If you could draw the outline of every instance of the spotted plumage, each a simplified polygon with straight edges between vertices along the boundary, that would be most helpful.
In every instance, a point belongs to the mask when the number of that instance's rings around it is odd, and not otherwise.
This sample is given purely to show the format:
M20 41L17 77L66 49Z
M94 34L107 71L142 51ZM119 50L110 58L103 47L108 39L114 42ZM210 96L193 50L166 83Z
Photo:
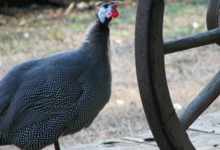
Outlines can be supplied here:
M109 100L111 92L111 72L109 50L109 29L108 25L112 18L108 16L117 14L116 7L121 3L117 1L111 3L99 4L102 11L98 12L98 21L89 30L86 35L86 38L79 48L75 50L59 53L45 58L30 60L19 65L10 70L0 82L0 145L4 145L13 144L22 149L31 150L40 149L57 141L59 137L74 133L88 127L101 110ZM104 18L99 12L106 13Z

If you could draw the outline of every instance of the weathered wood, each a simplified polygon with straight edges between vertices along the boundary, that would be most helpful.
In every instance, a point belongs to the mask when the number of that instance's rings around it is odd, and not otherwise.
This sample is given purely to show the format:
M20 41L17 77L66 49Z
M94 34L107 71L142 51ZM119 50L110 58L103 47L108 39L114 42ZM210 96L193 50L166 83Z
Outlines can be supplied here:
M151 142L139 143L133 141L121 140L118 139L114 140L107 140L103 142L94 144L84 145L75 146L67 149L65 150L159 150L159 148L157 147L155 142ZM150 144L153 143L154 143L154 145Z
M201 33L188 36L181 38L176 39L165 42L164 43L164 53L167 54L176 52L192 48L206 45L220 42L220 28L216 28L218 29L215 29Z
M220 5L220 1L218 0L210 0L209 2L209 6L207 10L206 21L208 30L214 29L219 27L218 17Z
M193 144L196 148L198 150L219 150L220 148L219 140L220 138L220 123L219 119L215 119L220 116L220 112L214 112L216 113L207 114L203 116L200 116L195 122L187 131L188 134ZM120 139L107 139L101 142L87 144L85 145L80 145L72 147L67 147L69 148L65 150L159 150L155 141L148 141L148 139L152 139L152 134L150 130L147 131L147 132L143 134L130 137L123 137ZM215 132L212 131L214 130Z
M152 4L153 0L139 0L138 3L136 18L135 35L135 55L136 67L138 83L141 98L144 110L150 127L153 128L159 128L163 126L162 120L160 114L159 115L159 110L156 104L154 91L150 72L151 72L150 65L149 43L150 27L150 21L152 8ZM153 135L154 133L154 136L157 140L158 145L161 147L163 146L169 150L172 146L169 140L165 140L168 138L165 131L163 127L161 130L154 130Z
M220 93L220 70L214 77L206 86L195 98L187 107L182 113L179 118L181 123L185 129L189 129L188 128L200 115L219 95Z
M198 131L192 130L188 129L190 130L187 130L187 132L192 142L196 149L197 150L219 150L220 148L219 141L220 135L206 133L202 131ZM203 120L204 122L206 121L204 120Z
M131 137L122 137L121 139L125 140L132 141L140 143L145 143L145 140L143 138Z
M164 54L162 32L163 19L164 7L164 2L160 0L139 0L138 5L136 22L135 45L135 50L136 64L138 83L142 101L146 116L150 127L156 141L161 150L179 149L186 150L190 150L195 149L189 139L176 114L173 107L170 97L167 85L165 73L164 62Z
M206 19L207 26L208 30L214 29L219 27L219 21L218 16L219 18L220 1L218 0L210 0L209 2L209 6L207 10ZM220 45L220 42L217 42L218 45Z
M136 141L118 140L106 140L105 142L99 143L95 143L87 145L82 145L71 147L64 150L158 150L160 149L156 146L156 142L152 141L149 142L147 141L143 143L135 142ZM189 130L187 132L190 138L195 146L197 150L219 150L220 147L219 143L220 135L210 133L206 133L202 131L204 130L199 131ZM145 135L144 135L142 135L142 139L144 140L145 139L149 137ZM135 135L135 137L131 137L130 139L134 138L135 139L136 137ZM205 121L204 119L203 122ZM214 130L216 129L215 127Z
M189 127L189 129L199 131L206 132L204 133L218 134L220 137L220 120L218 119L220 115L220 111L213 113L204 115L197 118L195 122Z
M171 140L170 141L175 150L180 150L178 149L186 150L190 150L195 149L193 146L179 120L174 110L169 93L168 89L164 64L163 41L163 19L164 7L164 3L158 0L159 1L154 1L152 9L151 23L150 32L150 43L149 48L150 54L150 58L151 74L154 91L154 93L156 97L156 101L158 108L159 106L159 111L161 118L163 122L163 126L168 137L167 140ZM162 149L166 149L162 146L158 146ZM152 130L153 132L153 128L151 128Z

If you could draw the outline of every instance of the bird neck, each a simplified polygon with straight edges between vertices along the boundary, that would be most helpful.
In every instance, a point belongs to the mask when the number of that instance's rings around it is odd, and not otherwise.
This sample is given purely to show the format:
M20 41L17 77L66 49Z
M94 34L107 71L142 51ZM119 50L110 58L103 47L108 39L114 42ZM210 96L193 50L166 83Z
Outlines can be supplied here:
M101 59L107 59L110 63L110 56L111 58L110 51L110 43L109 34L110 32L109 27L108 25L111 19L110 17L105 23L101 23L99 20L87 30L84 41L79 48L85 51L86 51L88 57L90 57L95 59L98 61Z
M100 26L107 27L108 27L111 20L112 20L112 16L111 18L106 18L106 16L104 22L101 22L99 19L98 22L102 25Z
M109 23L111 20L111 18L107 19L107 17L103 23L101 22L99 21L101 20L97 20L96 23L89 28L85 37L86 37L85 40L85 42L95 42L95 41L99 42L100 40L102 41L106 39L108 39L109 35Z

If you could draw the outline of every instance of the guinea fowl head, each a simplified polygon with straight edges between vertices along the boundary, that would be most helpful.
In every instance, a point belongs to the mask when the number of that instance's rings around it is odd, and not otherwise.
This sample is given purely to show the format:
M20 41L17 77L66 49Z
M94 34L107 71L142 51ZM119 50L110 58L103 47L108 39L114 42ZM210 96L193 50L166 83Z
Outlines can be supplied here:
M117 18L119 14L117 9L116 8L122 3L119 1L113 1L109 3L100 3L96 6L100 7L98 13L98 17L101 23L105 24L105 22L109 23L112 17Z

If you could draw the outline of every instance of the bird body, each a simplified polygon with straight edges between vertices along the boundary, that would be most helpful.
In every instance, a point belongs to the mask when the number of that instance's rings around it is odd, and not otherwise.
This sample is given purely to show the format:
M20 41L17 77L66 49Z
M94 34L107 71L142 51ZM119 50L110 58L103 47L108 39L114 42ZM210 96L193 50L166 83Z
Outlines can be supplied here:
M88 31L84 41L77 50L59 53L45 58L30 60L19 65L10 70L0 82L0 145L4 145L13 144L23 149L31 150L40 149L58 140L60 136L63 136L74 133L88 127L101 110L110 99L111 89L111 73L109 49L109 29L108 25L112 18L100 19ZM116 1L114 2L102 4L111 7L111 5L117 5L114 9L120 4Z

